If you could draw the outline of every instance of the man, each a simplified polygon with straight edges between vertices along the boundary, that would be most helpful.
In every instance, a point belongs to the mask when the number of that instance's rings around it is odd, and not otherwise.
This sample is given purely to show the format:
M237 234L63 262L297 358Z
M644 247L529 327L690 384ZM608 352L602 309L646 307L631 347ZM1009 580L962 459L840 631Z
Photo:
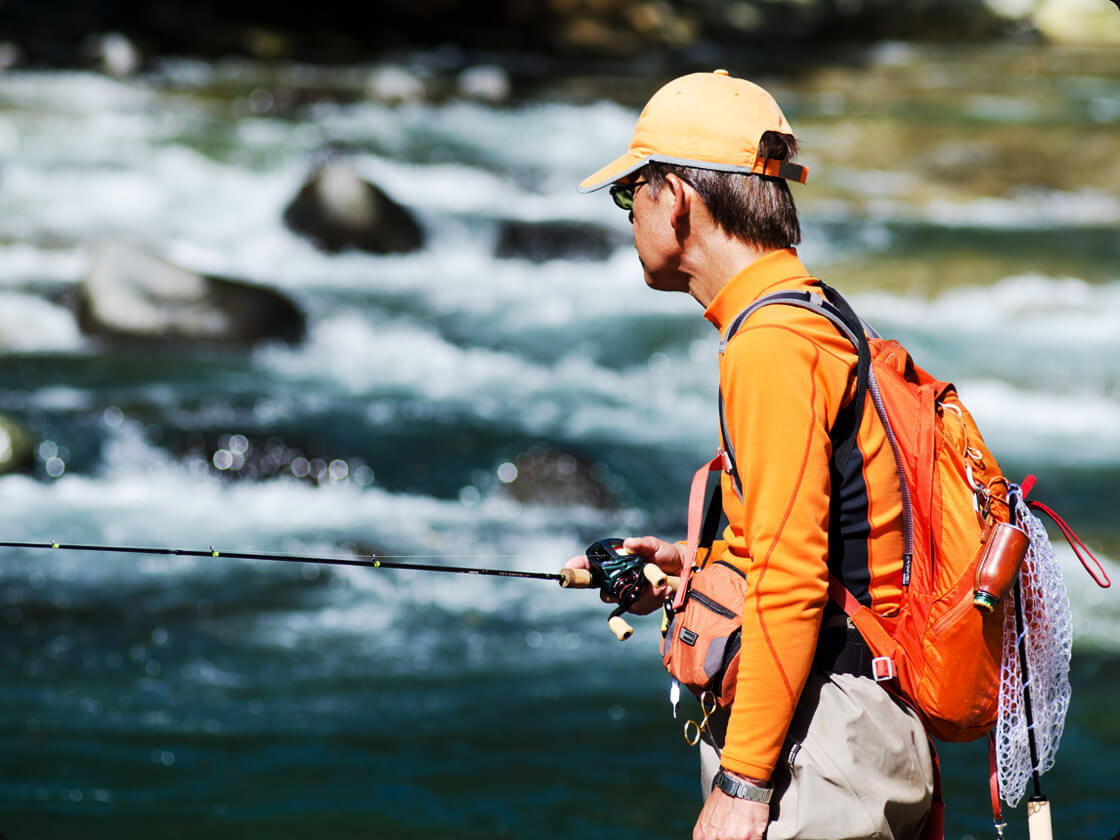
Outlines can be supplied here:
M735 696L728 715L713 717L700 748L706 800L694 830L696 840L811 838L918 838L930 807L934 784L930 746L917 716L871 679L865 648L827 596L830 570L868 607L885 615L897 610L902 593L903 553L899 480L890 444L869 399L855 418L857 353L847 338L818 314L794 306L768 305L751 314L722 349L719 368L727 446L735 455L734 469L722 475L722 499L728 526L709 554L745 572L747 584L742 610L742 651ZM789 162L798 148L791 129L775 100L762 88L719 71L682 76L659 89L641 113L628 151L580 183L585 193L609 186L615 202L630 214L635 245L648 287L693 295L724 339L735 316L767 293L789 290L821 291L792 248L800 241L799 220L787 180L806 181L807 169ZM628 539L625 545L671 573L681 573L684 546L649 536ZM656 610L668 593L655 587L632 611ZM857 426L855 446L839 446ZM846 464L835 463L838 452L847 452Z

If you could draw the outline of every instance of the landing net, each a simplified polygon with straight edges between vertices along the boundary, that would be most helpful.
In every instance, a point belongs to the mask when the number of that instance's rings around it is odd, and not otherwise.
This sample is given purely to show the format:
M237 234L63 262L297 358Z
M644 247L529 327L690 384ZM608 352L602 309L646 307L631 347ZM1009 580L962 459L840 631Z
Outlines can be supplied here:
M1059 566L1043 524L1020 498L1016 506L1016 521L1029 535L1030 545L1020 571L1020 583L1026 608L1023 613L1029 682L1030 706L1038 765L1032 766L1014 609L1005 608L999 711L996 729L996 761L1001 797L1013 808L1022 796L1034 769L1041 775L1053 767L1070 701L1069 665L1072 648L1072 619L1068 594ZM1010 598L1005 604L1009 608L1013 602Z

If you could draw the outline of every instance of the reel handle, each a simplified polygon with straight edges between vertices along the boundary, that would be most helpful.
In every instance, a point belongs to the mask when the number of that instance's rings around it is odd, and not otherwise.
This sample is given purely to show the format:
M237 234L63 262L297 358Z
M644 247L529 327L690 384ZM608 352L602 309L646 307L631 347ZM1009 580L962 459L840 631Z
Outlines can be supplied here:
M667 584L670 588L670 593L675 592L680 583L680 577L670 576L654 564L650 563L643 566L643 576L653 585L658 586ZM620 606L613 611L608 619L608 627L619 641L625 641L633 634L633 628L621 615L626 609Z
M634 629L621 615L640 598L645 587L668 588L673 592L680 584L680 578L669 575L654 563L647 562L639 555L624 548L624 539L609 538L595 541L586 551L590 568L563 568L559 574L559 581L562 588L599 588L605 600L618 604L608 617L608 626L619 641L629 639Z
M561 578L560 585L564 588L591 588L597 586L593 579L591 571L587 569L579 569L565 568L560 571ZM620 615L626 610L619 605L610 615L608 619L608 627L620 642L629 638L633 632L633 627Z
M625 641L633 634L633 627L620 615L625 611L621 606L612 612L608 620L608 627L619 641Z
M643 568L643 574L646 579L651 585L656 586L668 585L670 593L675 593L680 585L680 577L669 575L654 563L648 563Z

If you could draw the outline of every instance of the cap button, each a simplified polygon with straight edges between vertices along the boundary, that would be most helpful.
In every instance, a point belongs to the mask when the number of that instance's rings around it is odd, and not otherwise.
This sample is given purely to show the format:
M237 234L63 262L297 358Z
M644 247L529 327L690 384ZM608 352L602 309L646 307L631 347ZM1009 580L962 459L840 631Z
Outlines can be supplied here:
M728 76L729 72L725 69L717 69L712 72L717 75Z

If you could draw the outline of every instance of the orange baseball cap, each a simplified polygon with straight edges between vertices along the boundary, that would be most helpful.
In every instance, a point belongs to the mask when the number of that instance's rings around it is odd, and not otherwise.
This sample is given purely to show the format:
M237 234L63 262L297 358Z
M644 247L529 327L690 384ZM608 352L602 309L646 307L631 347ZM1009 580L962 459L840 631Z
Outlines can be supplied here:
M766 175L806 183L808 167L758 156L758 144L765 131L794 134L774 98L761 87L746 80L731 77L725 69L709 73L693 73L670 81L654 94L641 112L628 151L582 181L579 186L580 192L591 192L617 182L652 161L739 173Z

